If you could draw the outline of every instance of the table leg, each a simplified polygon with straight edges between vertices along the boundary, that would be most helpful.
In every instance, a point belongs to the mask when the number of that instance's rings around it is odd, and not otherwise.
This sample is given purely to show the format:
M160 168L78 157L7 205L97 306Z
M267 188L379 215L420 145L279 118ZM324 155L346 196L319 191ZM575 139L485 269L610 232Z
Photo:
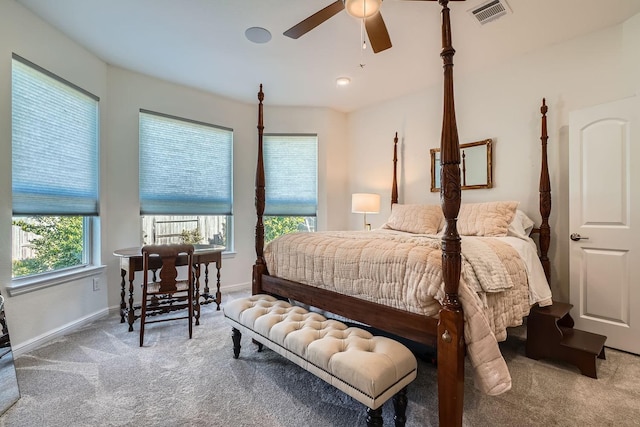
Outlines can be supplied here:
M125 315L127 311L126 309L125 296L126 295L125 290L126 280L125 282L126 270L122 269L121 270L121 294L120 313L121 319L120 323L124 323L125 321Z
M205 274L204 283L205 283L203 296L205 297L205 303L209 296L209 290L210 292L209 286L208 265L210 264L206 263L205 266Z
M217 271L217 284L216 299L217 309L219 312L220 308L221 300L220 283L221 271L221 267L220 263L216 263Z
M128 314L129 332L133 331L133 324L135 320L134 305L133 295L134 291L134 282L133 277L130 277L129 284L129 303Z
M193 267L195 275L194 282L194 315L196 320L194 324L199 325L200 311L200 294L199 290L200 284L200 264L195 263Z

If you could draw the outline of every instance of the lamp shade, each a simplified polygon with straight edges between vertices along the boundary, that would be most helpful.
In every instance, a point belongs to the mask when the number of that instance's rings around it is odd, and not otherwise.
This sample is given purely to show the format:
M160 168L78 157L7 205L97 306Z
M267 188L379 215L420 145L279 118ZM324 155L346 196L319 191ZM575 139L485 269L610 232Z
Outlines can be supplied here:
M377 13L380 8L382 0L345 0L345 8L348 14L354 17L359 18L367 18Z
M353 193L352 196L352 213L380 213L380 195L371 193Z

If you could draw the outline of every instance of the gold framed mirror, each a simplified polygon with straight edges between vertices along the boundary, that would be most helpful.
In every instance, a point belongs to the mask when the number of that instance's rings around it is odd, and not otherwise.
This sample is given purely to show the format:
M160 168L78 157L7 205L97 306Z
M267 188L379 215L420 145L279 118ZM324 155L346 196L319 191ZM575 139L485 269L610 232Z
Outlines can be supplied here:
M492 188L492 139L485 139L485 140L468 143L460 145L461 157L460 171L461 173L461 190ZM431 192L440 192L440 148L430 150L431 164Z

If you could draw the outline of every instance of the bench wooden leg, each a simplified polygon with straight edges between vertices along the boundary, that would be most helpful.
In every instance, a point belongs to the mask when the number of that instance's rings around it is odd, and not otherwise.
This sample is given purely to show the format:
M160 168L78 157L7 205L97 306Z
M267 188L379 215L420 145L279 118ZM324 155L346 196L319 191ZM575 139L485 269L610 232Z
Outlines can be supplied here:
M393 396L393 403L395 415L394 416L395 427L404 427L406 423L406 410L408 402L407 395L407 388L405 387Z
M366 416L367 427L382 427L383 425L382 410L382 406L376 409L367 408L367 418Z
M240 352L241 347L240 343L242 334L241 333L238 329L234 328L232 328L232 337L233 345L234 359L238 359Z

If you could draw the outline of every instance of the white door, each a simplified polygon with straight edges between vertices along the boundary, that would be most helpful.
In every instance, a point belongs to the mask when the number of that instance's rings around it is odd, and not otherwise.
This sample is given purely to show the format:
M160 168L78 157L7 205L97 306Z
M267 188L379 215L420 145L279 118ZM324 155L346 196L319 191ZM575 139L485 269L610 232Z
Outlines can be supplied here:
M640 103L637 97L633 97L570 113L570 204L570 300L574 306L572 313L577 328L607 336L606 346L640 354Z

